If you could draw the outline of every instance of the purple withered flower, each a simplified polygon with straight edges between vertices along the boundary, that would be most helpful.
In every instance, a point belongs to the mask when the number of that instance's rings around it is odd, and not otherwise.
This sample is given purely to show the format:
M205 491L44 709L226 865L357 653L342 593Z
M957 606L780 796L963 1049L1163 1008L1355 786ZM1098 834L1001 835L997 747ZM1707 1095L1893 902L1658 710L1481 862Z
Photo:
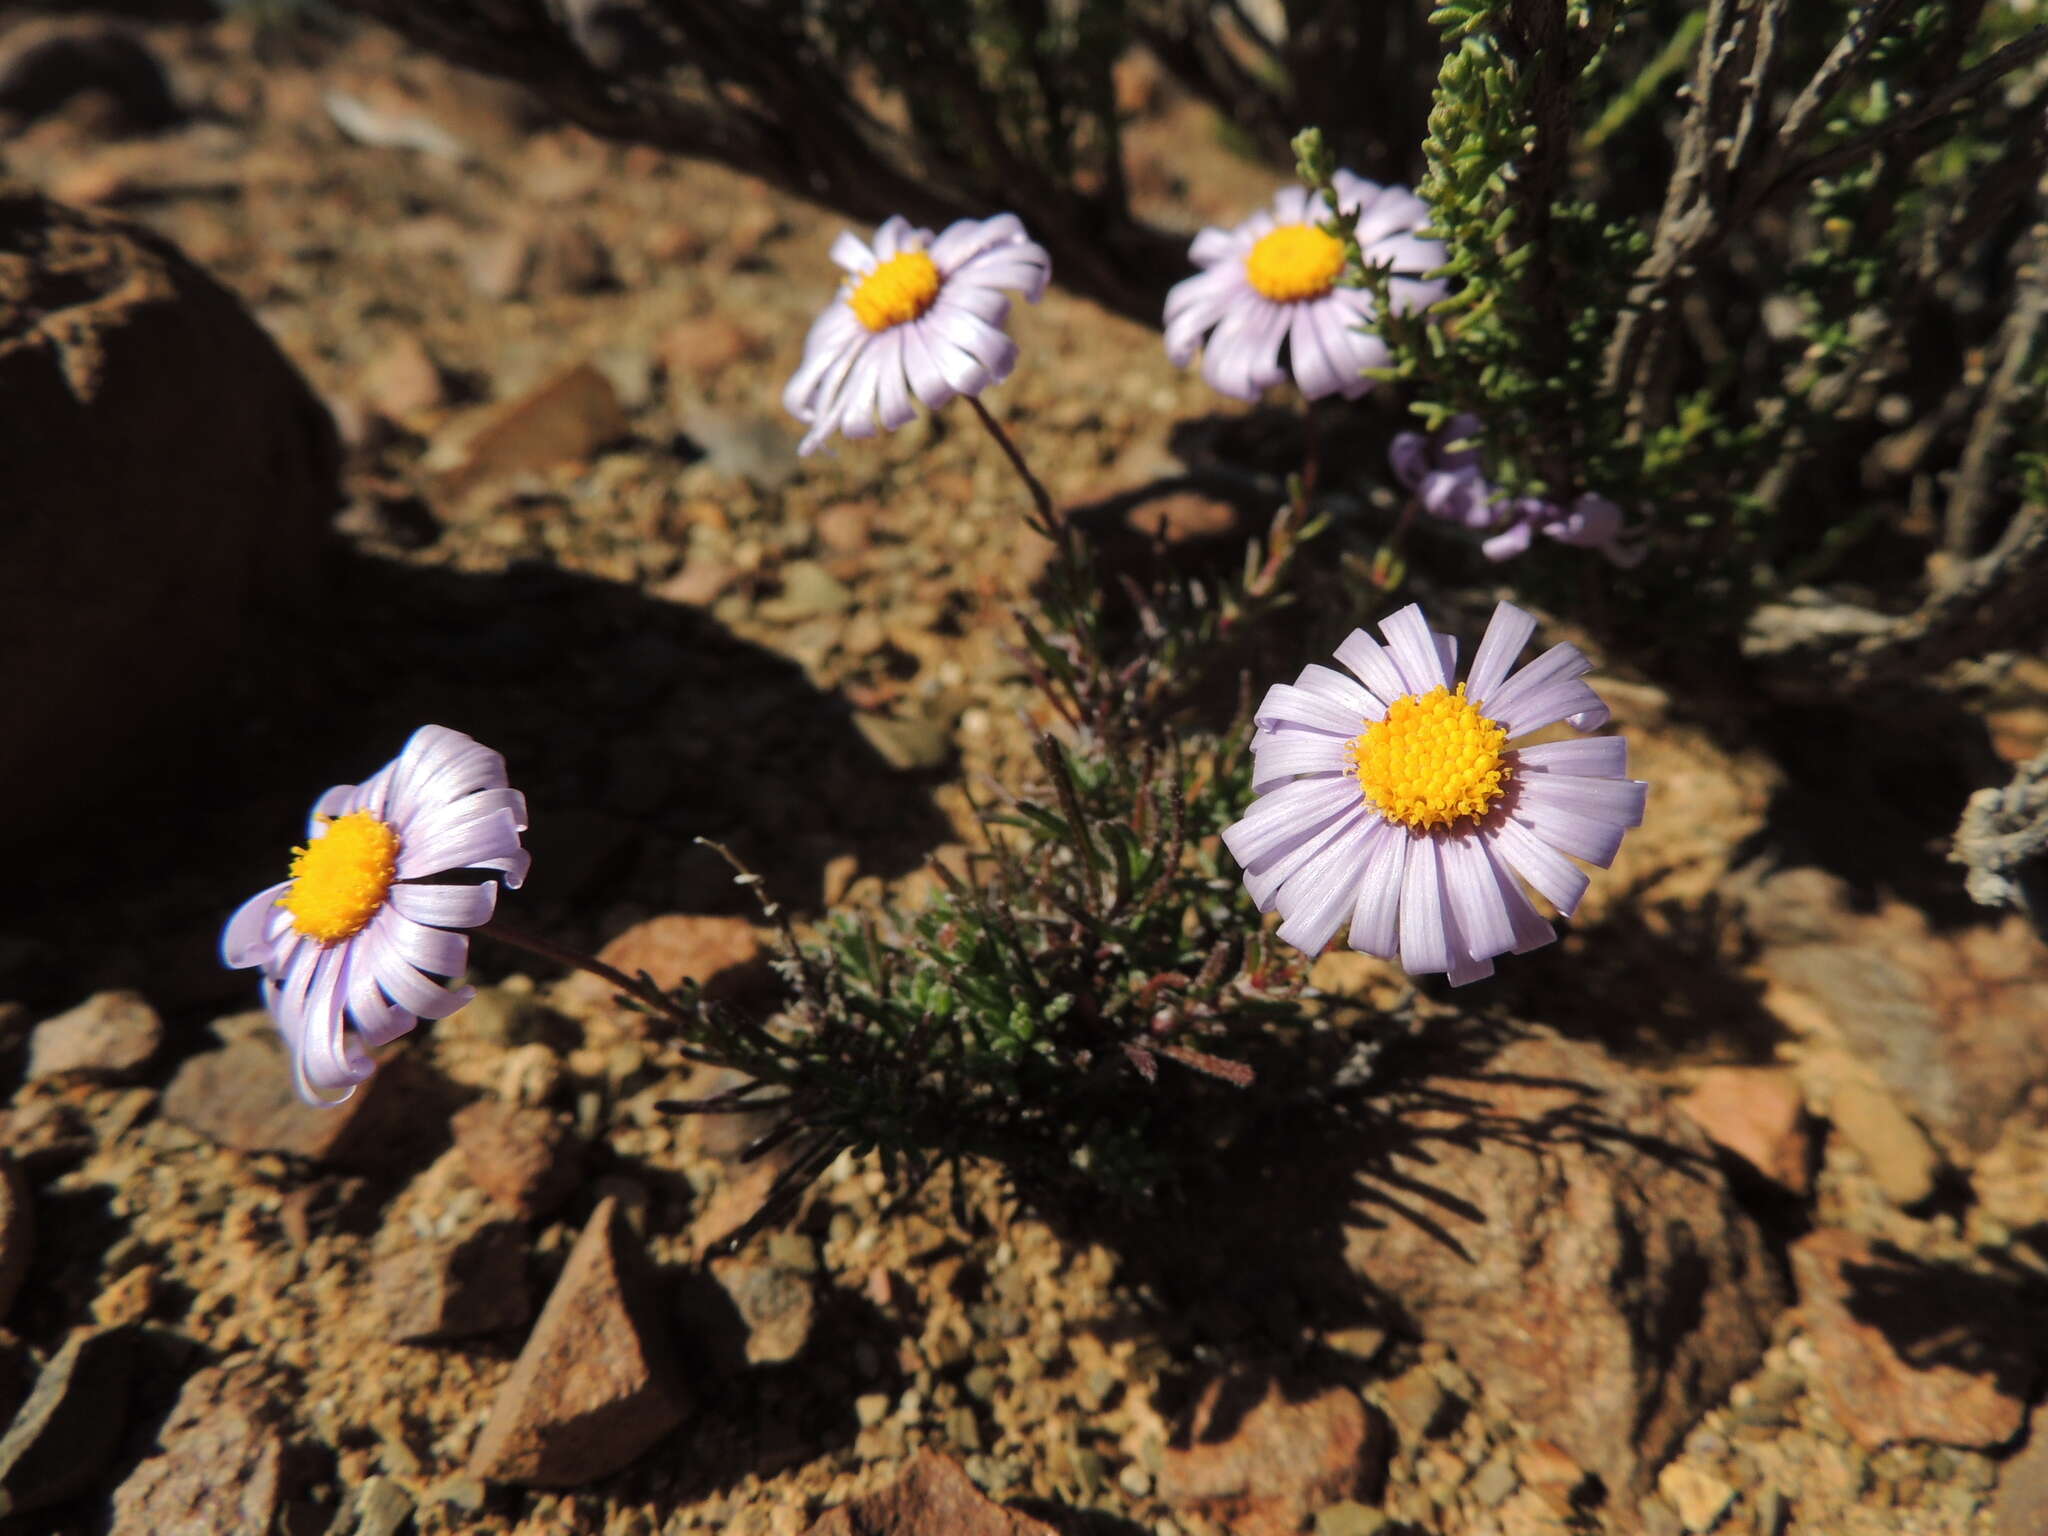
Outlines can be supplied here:
M524 797L508 785L503 757L460 732L432 724L415 731L397 758L360 785L338 785L318 798L288 879L259 892L236 911L223 932L221 952L227 966L261 968L263 998L293 1057L298 1091L312 1104L339 1104L375 1071L369 1051L408 1033L421 1019L445 1018L471 1001L475 989L434 979L460 976L467 966L467 930L492 917L498 885L488 878L480 883L426 883L456 871L487 872L516 889L531 864L519 838L527 823Z
M1583 493L1566 508L1542 497L1503 497L1485 476L1477 440L1483 425L1474 415L1453 416L1434 436L1412 431L1396 434L1389 446L1389 462L1398 480L1413 493L1425 514L1491 535L1480 546L1489 560L1504 561L1526 552L1537 535L1578 547L1598 549L1619 567L1630 568L1640 563L1646 552L1644 545L1629 540L1619 507L1598 493Z
M1174 286L1164 312L1166 352L1177 366L1185 366L1203 349L1202 375L1213 389L1248 402L1292 375L1306 399L1338 394L1355 399L1372 387L1365 371L1388 364L1388 347L1370 328L1378 313L1372 289L1343 287L1344 245L1319 226L1331 216L1323 197L1298 186L1281 190L1271 204L1230 229L1204 228L1193 242L1189 254L1202 271ZM1445 264L1444 245L1416 233L1427 223L1427 205L1406 187L1379 184L1340 169L1332 181L1343 209L1359 211L1355 234L1366 262L1392 268L1391 295L1398 313L1418 312L1442 298L1448 284L1426 275ZM1279 361L1283 344L1288 351L1288 367Z
M1605 724L1609 711L1583 678L1591 663L1575 646L1560 643L1517 672L1512 666L1537 626L1532 616L1504 602L1496 608L1464 682L1453 686L1457 642L1430 629L1418 604L1382 620L1384 647L1356 629L1334 653L1352 675L1310 664L1293 683L1271 687L1255 714L1253 805L1223 836L1260 911L1281 911L1279 938L1315 955L1347 924L1350 947L1399 961L1411 973L1445 972L1454 986L1492 975L1494 957L1547 944L1556 934L1523 891L1523 881L1569 917L1589 883L1573 858L1606 868L1643 812L1648 785L1626 778L1627 743L1611 736L1510 748L1510 740L1562 720L1583 733Z
M1014 214L1004 213L986 220L960 219L936 236L894 215L877 228L872 247L845 230L835 240L829 256L848 275L838 296L811 327L802 361L783 391L783 407L808 426L798 453L813 453L836 431L853 440L904 427L916 414L914 400L935 411L960 395L973 397L1010 374L1019 352L1005 331L1012 291L1038 302L1049 280L1050 258Z

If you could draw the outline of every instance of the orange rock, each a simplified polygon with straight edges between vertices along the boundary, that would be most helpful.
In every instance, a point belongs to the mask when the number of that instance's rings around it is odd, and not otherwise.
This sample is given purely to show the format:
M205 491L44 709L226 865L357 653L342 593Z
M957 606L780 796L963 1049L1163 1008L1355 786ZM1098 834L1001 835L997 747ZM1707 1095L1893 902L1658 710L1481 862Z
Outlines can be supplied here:
M766 949L750 924L738 917L668 913L639 923L614 937L599 953L599 959L632 977L644 971L664 990L671 990L693 979L710 999L731 999L759 990L771 980ZM581 972L566 985L573 998L586 1002L615 996L615 989L600 977Z
M1802 1197L1811 1190L1813 1139L1800 1088L1789 1072L1768 1068L1715 1067L1703 1072L1694 1088L1678 1100L1678 1105L1717 1145L1743 1159L1765 1177Z
M1791 1259L1808 1336L1819 1358L1818 1383L1836 1418L1867 1452L1896 1441L1926 1441L1989 1450L2011 1441L2022 1426L2039 1365L2039 1351L2018 1292L2007 1284L1947 1266L1922 1263L1851 1232L1823 1228L1792 1246Z
M573 1487L628 1466L681 1421L687 1410L688 1396L675 1374L659 1310L651 1304L645 1258L614 1197L602 1200L575 1246L475 1445L470 1470L488 1480L540 1487Z
M807 1536L1054 1536L1054 1528L991 1501L979 1491L955 1461L934 1450L919 1451L889 1488L828 1511L810 1527Z
M1342 1500L1375 1494L1392 1448L1385 1419L1347 1387L1329 1387L1297 1399L1271 1378L1219 1377L1208 1384L1195 1409L1187 1448L1167 1448L1157 1477L1157 1494L1170 1505L1195 1508L1239 1536L1292 1536L1317 1509Z

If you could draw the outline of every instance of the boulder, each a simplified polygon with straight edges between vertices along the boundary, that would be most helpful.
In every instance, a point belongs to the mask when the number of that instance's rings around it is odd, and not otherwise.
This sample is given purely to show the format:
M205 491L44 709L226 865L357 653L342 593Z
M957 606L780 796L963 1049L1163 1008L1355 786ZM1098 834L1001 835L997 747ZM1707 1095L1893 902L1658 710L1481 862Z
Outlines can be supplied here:
M262 596L284 589L303 602L309 564L336 504L337 445L327 412L242 304L161 238L113 218L70 210L16 183L0 181L0 399L6 400L8 453L0 458L0 719L0 845L44 829L53 814L160 765L169 728L183 723L243 639Z

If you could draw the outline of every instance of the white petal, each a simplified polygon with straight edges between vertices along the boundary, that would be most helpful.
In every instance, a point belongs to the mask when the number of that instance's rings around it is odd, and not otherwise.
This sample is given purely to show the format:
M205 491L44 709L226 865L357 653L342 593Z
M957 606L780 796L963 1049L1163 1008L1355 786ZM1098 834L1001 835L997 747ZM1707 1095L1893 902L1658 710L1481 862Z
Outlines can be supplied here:
M1366 857L1348 941L1352 948L1383 958L1393 958L1398 951L1398 921L1406 860L1406 842L1412 835L1381 818L1364 843Z
M1406 844L1406 862L1402 878L1399 923L1400 962L1411 975L1446 971L1451 963L1439 851L1436 840L1429 836L1410 836Z
M1536 628L1534 616L1504 601L1497 605L1473 660L1467 682L1467 695L1476 705L1491 701Z
M1361 679L1366 687L1385 705L1397 700L1410 692L1389 654L1362 629L1356 629L1336 648L1335 657Z
M1405 694L1424 694L1439 686L1450 687L1451 677L1444 664L1444 658L1418 604L1411 604L1380 621L1380 628L1403 684Z

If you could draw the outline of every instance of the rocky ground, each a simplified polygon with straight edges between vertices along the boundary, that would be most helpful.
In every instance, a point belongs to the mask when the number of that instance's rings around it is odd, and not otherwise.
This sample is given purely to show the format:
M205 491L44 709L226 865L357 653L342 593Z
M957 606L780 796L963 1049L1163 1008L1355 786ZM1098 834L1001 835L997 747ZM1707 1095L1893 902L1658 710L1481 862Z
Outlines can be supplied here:
M0 154L20 183L161 233L236 295L333 411L344 463L343 552L258 558L269 627L209 671L157 773L16 859L30 889L0 931L0 1530L27 1532L862 1532L1272 1534L2048 1532L2048 954L2022 924L1960 906L1938 848L1963 786L1919 744L1870 741L1823 720L1749 716L1608 661L1600 678L1653 792L1651 815L1564 941L1454 1002L1358 955L1315 969L1318 1036L1400 1018L1421 1060L1379 1121L1282 1128L1222 1170L1201 1220L1116 1234L1019 1205L987 1168L899 1197L875 1165L842 1158L785 1224L723 1254L778 1167L738 1156L755 1127L672 1119L654 1106L707 1088L603 991L479 941L477 1003L418 1038L344 1111L299 1108L250 987L213 960L220 920L279 870L312 795L370 770L429 718L500 746L534 806L535 879L515 900L522 921L664 977L762 996L763 937L700 835L731 844L799 911L912 899L971 834L964 785L1029 772L1009 616L1045 563L998 456L950 417L800 465L775 400L832 277L823 254L839 221L734 176L546 123L515 95L364 36L257 32L247 19L148 29L68 64L94 87L52 103L22 60L93 23L0 23ZM1103 538L1241 539L1272 431L1168 366L1155 336L1058 293L1015 320L1026 361L992 400L1062 501L1100 505ZM1226 153L1212 123L1132 68L1134 183L1154 214L1192 225L1241 211L1271 180ZM1975 725L1989 762L2036 752L2048 726L2040 676ZM1373 464L1389 418L1369 403L1342 419L1361 518L1391 504ZM1482 611L1494 594L1442 585L1430 600ZM119 610L163 559L93 597Z

